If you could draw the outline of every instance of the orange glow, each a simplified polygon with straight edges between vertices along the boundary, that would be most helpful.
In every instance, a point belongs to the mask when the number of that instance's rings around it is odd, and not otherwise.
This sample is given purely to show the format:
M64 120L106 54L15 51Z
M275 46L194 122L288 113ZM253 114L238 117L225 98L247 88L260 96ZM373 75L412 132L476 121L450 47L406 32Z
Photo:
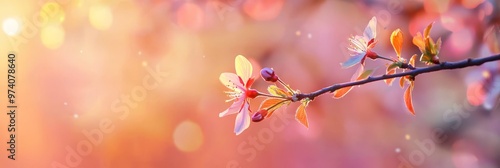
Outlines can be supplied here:
M474 106L476 106L480 105L484 102L485 96L485 94L482 88L483 88L483 83L479 82L475 82L475 83L470 84L467 89L467 99L470 104Z
M479 5L485 1L486 0L462 0L462 2L461 2L464 7L472 9L472 8L476 8Z
M450 4L450 0L424 0L424 7L427 12L434 13L443 13L447 11L448 11Z
M275 19L280 13L282 9L284 4L284 0L247 0L244 5L244 10L247 15L256 20L263 21Z
M177 11L177 23L182 27L194 30L196 30L202 27L204 21L203 16L204 15L202 10L201 9L197 4L189 2L185 2Z

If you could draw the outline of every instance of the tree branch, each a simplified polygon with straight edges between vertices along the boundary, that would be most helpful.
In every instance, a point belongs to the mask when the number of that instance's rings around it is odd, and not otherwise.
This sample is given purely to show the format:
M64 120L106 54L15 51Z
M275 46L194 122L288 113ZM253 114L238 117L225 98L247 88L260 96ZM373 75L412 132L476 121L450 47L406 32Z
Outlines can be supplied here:
M500 60L500 54L487 57L475 59L470 58L462 61L456 62L443 62L437 65L421 68L416 68L412 70L400 73L389 75L384 75L373 77L371 76L364 80L335 84L316 91L310 93L306 93L296 94L293 100L295 101L299 101L305 98L308 98L312 100L316 97L325 93L333 92L339 89L347 87L360 85L377 81L394 78L401 77L409 75L415 77L420 74L433 72L443 70L447 70L463 68L482 65L484 63L489 62L496 61Z

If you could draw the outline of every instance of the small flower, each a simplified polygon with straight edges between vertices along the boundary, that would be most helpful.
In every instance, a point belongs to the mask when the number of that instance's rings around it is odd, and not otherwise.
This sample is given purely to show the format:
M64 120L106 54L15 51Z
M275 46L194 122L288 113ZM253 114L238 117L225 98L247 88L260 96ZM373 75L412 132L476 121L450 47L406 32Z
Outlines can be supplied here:
M277 79L279 79L277 75L275 75L275 73L273 69L271 68L266 68L268 67L261 69L260 74L261 72L261 77L266 81L271 82L275 82L279 80Z
M373 59L377 59L377 54L370 49L374 48L377 41L375 40L376 36L376 25L377 21L376 17L373 17L369 22L367 26L364 31L363 36L358 36L358 35L350 37L349 40L351 43L349 48L348 49L352 52L351 54L351 58L345 62L341 64L343 68L348 68L357 64L360 63L364 66L364 61L367 57Z
M219 78L222 84L232 90L226 92L231 99L230 99L225 102L233 101L234 99L234 103L226 110L220 113L219 112L219 117L223 117L232 114L238 113L236 118L234 132L238 135L248 128L250 124L250 114L251 112L248 100L251 98L254 98L260 94L255 90L250 88L254 81L254 78L252 78L252 66L250 62L242 55L238 55L235 60L235 64L236 74L232 73L222 73Z
M437 55L439 54L439 51L441 47L441 38L439 38L435 44L434 40L430 37L430 31L432 27L433 23L432 23L428 25L424 31L423 36L419 31L417 34L413 39L413 43L419 48L422 53L420 60L421 61L428 64L440 64L439 59Z

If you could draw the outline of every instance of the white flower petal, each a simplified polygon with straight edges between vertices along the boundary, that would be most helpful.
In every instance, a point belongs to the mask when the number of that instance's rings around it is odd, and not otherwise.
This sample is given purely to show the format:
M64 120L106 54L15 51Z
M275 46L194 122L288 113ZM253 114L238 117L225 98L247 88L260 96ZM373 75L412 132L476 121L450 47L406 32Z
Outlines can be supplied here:
M247 101L241 110L238 114L235 121L235 126L234 131L236 135L238 135L242 133L243 131L249 127L250 123L249 106L248 102Z
M350 59L343 63L341 63L342 68L348 68L357 64L361 62L362 59L366 53L360 53L354 56L350 57Z
M376 38L376 31L377 21L376 17L373 17L369 22L366 28L365 28L363 36L364 36L370 40Z
M240 55L238 55L235 59L235 64L236 74L241 77L241 78L245 84L252 75L252 71L253 71L252 65L244 56Z
M237 74L231 73L222 73L219 78L220 81L223 85L232 90L236 90L235 91L238 89L244 88L243 82L242 84L240 80L240 79Z
M222 117L233 114L238 113L244 104L242 104L246 101L243 101L247 98L246 97L242 97L240 98L232 104L229 108L224 111L220 113L219 112L219 117Z

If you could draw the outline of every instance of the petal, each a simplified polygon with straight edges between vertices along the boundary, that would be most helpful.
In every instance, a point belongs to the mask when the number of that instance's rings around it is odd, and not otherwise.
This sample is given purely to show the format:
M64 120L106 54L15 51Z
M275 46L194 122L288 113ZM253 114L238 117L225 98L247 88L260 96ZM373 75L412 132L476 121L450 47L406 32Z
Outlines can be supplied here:
M222 73L219 78L220 81L223 85L232 90L236 90L238 88L242 90L245 90L243 89L244 87L242 81L240 81L240 77L237 75L233 73Z
M376 31L377 21L376 17L373 17L369 22L366 28L365 27L364 33L363 35L370 40L376 38Z
M233 103L229 108L224 111L220 113L219 112L219 117L223 117L229 115L237 113L242 108L245 98L246 97L242 97L240 98Z
M245 82L249 81L248 80L252 75L252 70L253 72L252 65L244 56L240 55L238 55L235 60L235 64L236 74L241 77L241 79Z
M251 118L249 114L249 103L247 102L245 102L243 107L241 110L238 114L235 121L235 126L234 131L236 134L237 135L241 134L244 130L248 128L250 124L250 118Z
M358 53L357 55L350 57L351 58L346 61L347 62L341 63L342 68L348 68L353 66L361 62L362 59L366 53Z

